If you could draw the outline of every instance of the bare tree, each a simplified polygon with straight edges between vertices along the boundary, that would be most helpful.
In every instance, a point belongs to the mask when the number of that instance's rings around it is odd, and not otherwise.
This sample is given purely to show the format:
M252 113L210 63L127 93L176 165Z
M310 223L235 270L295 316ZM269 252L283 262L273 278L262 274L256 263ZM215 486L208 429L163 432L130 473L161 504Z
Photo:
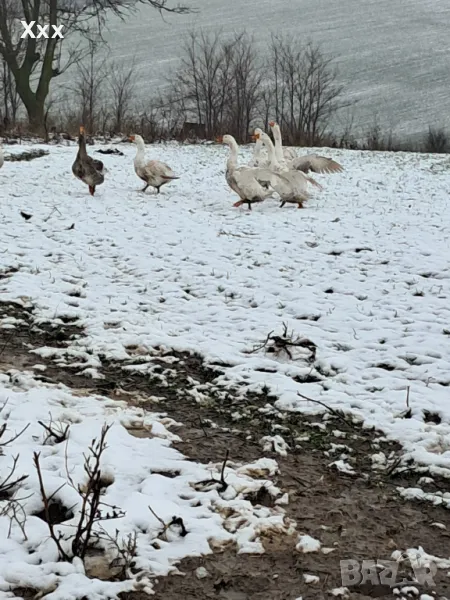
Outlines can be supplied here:
M0 113L3 127L6 131L11 126L15 126L17 114L20 104L20 99L17 92L14 79L12 75L11 70L4 59L0 63L0 72L1 106Z
M257 114L257 106L262 93L261 83L263 74L253 39L244 33L237 33L230 39L225 38L221 32L209 35L202 31L192 31L183 47L184 52L179 69L170 78L169 93L171 98L178 98L177 105L184 115L184 121L204 127L206 137L211 138L225 129L239 140L247 140L250 123Z
M431 153L446 153L450 151L450 144L449 137L444 129L438 129L430 127L428 133L426 137L425 146L425 151Z
M206 136L211 137L218 133L224 118L225 108L229 87L231 60L231 52L221 43L221 32L211 36L203 32L192 31L183 47L184 55L181 60L181 64L174 77L171 77L170 93L172 97L178 97L185 110L185 117L189 120L194 120L205 126Z
M310 43L304 46L298 44L295 40L273 35L268 66L270 72L274 103L275 117L282 127L284 135L290 143L305 143L310 145L320 141L336 112L345 105L341 102L343 86L338 83L338 72L333 66L333 59L325 55L319 47Z
M124 123L128 116L133 102L136 89L137 75L134 61L128 68L123 64L113 63L110 70L109 83L111 94L111 100L110 104L113 117L113 128L114 132L122 132Z
M224 52L230 55L229 62L231 66L229 81L229 96L227 100L227 130L231 133L240 141L247 141L250 125L257 114L258 106L262 96L262 82L263 72L255 48L254 40L245 34L236 34L229 44L224 45Z
M192 31L183 48L184 52L180 67L170 79L169 91L171 98L178 98L177 105L189 126L202 125L208 138L226 131L232 134L240 141L247 141L249 129L259 121L267 128L269 120L275 118L280 124L287 142L311 144L320 141L337 111L345 105L341 100L343 88L338 81L338 74L332 63L332 59L321 52L320 48L311 44L301 45L294 40L273 36L268 60L264 61L259 56L253 39L245 33L238 33L227 39L221 32L214 35Z
M86 126L89 133L93 134L102 109L100 105L101 99L104 95L104 85L108 74L106 66L107 60L105 56L99 58L100 47L98 43L89 39L88 46L88 55L85 60L78 63L74 82L73 91L78 101L78 109L80 113L82 123Z
M274 100L276 96L275 91L271 87L266 85L262 85L259 104L260 108L259 112L261 121L262 121L262 126L264 130L268 130L270 121L273 117L274 111L276 114L276 110L274 107Z
M10 69L16 85L17 92L26 108L31 126L39 129L43 126L45 111L45 102L49 92L51 81L80 59L84 51L79 40L85 38L91 39L95 36L101 36L107 13L113 13L123 18L139 4L147 4L162 12L169 12L179 14L189 12L189 8L183 5L169 6L166 0L90 0L86 2L82 0L0 0L0 53ZM63 45L68 45L70 38L76 42L69 49L68 58L64 65L61 61L61 50ZM38 26L48 26L49 37L39 36ZM20 21L27 22L33 35L22 36L25 32Z

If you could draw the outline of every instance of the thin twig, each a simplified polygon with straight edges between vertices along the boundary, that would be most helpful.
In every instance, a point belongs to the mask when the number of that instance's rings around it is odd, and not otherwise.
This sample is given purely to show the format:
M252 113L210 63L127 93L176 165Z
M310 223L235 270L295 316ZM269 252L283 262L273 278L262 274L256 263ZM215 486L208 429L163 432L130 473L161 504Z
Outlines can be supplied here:
M28 478L28 475L23 475L14 480L11 481L11 479L14 474L16 470L19 457L19 455L13 457L13 464L8 475L0 483L0 498L3 496L7 497L10 491L16 487Z
M306 400L317 404L323 407L337 418L346 424L355 429L355 425L336 410L329 406L325 403L321 401L311 398L297 391L297 395Z
M18 439L28 428L30 424L28 423L20 432L8 440L0 443L0 447L4 447ZM4 424L0 430L0 438L1 438L6 429L6 424Z
M167 527L166 523L157 515L150 505L148 505L148 507L150 511L153 515L161 524L163 528L163 531L164 533Z
M222 466L220 475L220 479L215 479L213 476L211 479L205 480L200 481L195 484L196 489L200 489L209 484L220 484L220 487L216 487L218 492L223 492L227 489L228 485L225 480L224 475L229 456L229 450L227 450Z

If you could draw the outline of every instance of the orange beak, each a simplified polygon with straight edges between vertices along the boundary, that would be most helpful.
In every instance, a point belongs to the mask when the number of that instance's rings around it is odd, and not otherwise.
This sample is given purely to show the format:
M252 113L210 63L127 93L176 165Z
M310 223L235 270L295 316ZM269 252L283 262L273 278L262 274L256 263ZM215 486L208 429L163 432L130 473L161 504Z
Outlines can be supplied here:
M269 125L272 129L275 125L275 122L274 121L271 121L270 120Z
M217 136L215 139L216 142L219 143L223 143L223 136Z
M250 136L253 141L257 141L260 137L260 134L256 133Z
M132 136L129 136L128 140L132 142L136 141L135 140L135 136L134 135L130 135Z

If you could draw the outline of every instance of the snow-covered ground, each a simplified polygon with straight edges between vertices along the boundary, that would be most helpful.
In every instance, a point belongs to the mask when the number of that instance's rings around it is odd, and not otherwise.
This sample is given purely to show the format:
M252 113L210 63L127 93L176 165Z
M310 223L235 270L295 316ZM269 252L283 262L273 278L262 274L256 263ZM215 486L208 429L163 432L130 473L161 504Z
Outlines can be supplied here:
M173 564L187 556L201 556L235 541L240 552L259 553L263 551L260 535L269 531L288 532L290 527L282 509L255 508L247 497L264 486L274 498L283 502L282 493L269 479L278 471L276 461L263 458L255 463L241 466L229 463L223 473L228 487L223 491L218 483L223 464L203 466L188 460L170 446L177 438L175 421L157 415L129 409L124 405L104 398L75 396L64 386L44 386L26 374L15 373L12 378L0 374L0 425L7 424L7 430L0 442L10 440L28 424L28 428L12 443L0 448L0 483L5 481L12 470L14 456L19 458L10 482L23 475L29 475L9 504L2 498L0 502L0 599L16 597L8 591L17 586L45 591L50 600L114 598L120 591L138 589L151 592L152 586L148 574L154 577L176 570ZM59 562L56 544L49 538L47 524L36 515L43 510L37 473L33 463L33 452L39 453L43 480L48 497L64 506L68 514L63 524L54 526L58 535L63 535L62 549L69 554L83 502L77 490L87 485L83 455L89 456L93 438L99 438L104 421L111 425L106 437L107 447L102 458L102 477L105 482L101 508L102 517L115 511L120 517L97 522L94 529L102 528L99 546L108 552L103 562L95 557L86 561L86 571L80 559L75 559L72 564ZM139 582L133 577L128 564L125 582L104 582L97 579L103 573L117 574L117 567L126 567L116 547L123 548L135 534L137 547L133 568L139 573ZM59 434L70 424L69 439L57 443L37 421L41 420ZM134 437L127 429L140 427L149 437ZM169 525L174 517L181 518L187 535L177 522L164 530L162 523Z
M406 444L416 458L449 468L450 456L443 440L450 431L450 408L448 404L450 329L449 215L450 161L444 157L417 155L327 151L345 166L344 174L317 177L325 187L304 211L269 200L250 211L231 207L236 198L226 185L223 169L228 150L219 146L153 146L147 154L167 161L182 178L164 188L160 197L138 193L141 184L132 167L133 146L124 145L125 156L104 156L108 172L94 199L70 171L76 148L50 147L50 156L27 163L6 163L2 171L2 220L0 226L0 267L17 267L20 271L2 282L1 299L30 298L42 318L75 317L86 327L86 336L74 345L74 349L95 351L83 357L95 369L97 353L116 358L128 358L127 345L164 346L200 352L207 359L233 364L226 376L257 388L265 382L279 397L280 407L303 410L318 410L296 396L298 391L321 398L332 406L347 408ZM308 373L311 367L288 360L276 361L261 353L246 354L272 330L280 330L283 322L318 345L317 364L330 374L322 384L298 384L291 377ZM423 423L422 409L440 413L441 425ZM397 417L404 409L408 385L410 389L411 420ZM28 222L21 217L20 210L34 215ZM260 368L271 369L274 373L259 373Z
M107 178L92 199L86 187L70 175L76 147L49 146L50 155L30 162L6 162L1 172L0 270L16 266L18 272L0 281L0 301L13 300L36 306L36 317L55 322L64 317L76 317L87 333L71 345L73 360L95 377L99 353L110 358L129 358L127 346L151 347L155 345L200 352L206 360L227 363L223 381L257 390L266 385L277 395L279 408L312 413L321 408L298 396L298 392L350 412L404 444L407 453L417 461L445 471L450 468L450 406L448 402L450 339L449 207L450 161L446 157L321 150L344 164L343 174L315 177L325 186L303 211L270 199L250 211L231 207L236 198L225 184L224 171L227 149L214 145L185 146L173 145L147 147L147 155L167 161L181 177L156 196L137 192L142 186L132 170L133 146L119 145L125 156L104 156ZM32 423L8 455L20 453L19 471L30 473L24 489L37 490L29 444L42 453L44 478L54 491L66 480L65 444L44 445L39 419L72 422L67 461L75 482L83 480L80 457L105 420L114 422L105 459L115 477L104 500L128 511L119 529L124 536L139 527L158 532L159 521L148 511L149 504L164 521L177 514L194 533L191 545L178 546L175 539L155 558L155 548L142 550L142 568L167 572L171 561L208 548L208 539L222 540L231 534L244 546L268 517L282 523L282 515L256 514L244 497L246 490L264 483L230 467L230 498L221 498L217 490L196 493L191 484L211 477L209 469L187 461L170 447L173 428L157 415L144 416L100 398L78 398L65 388L49 388L19 373L17 380L2 376L0 384L0 425L5 421L12 432ZM56 566L46 568L36 560L56 561L55 549L45 538L46 524L33 516L28 543L37 553L23 553L18 528L10 541L0 543L0 590L8 589L7 578L24 559L29 565L19 573L29 583L45 574L51 586ZM299 355L271 357L262 350L249 354L273 330L280 334L283 322L296 334L309 338L318 346L314 368ZM217 505L233 501L248 519L248 531L229 534ZM137 418L154 424L156 435L147 440L132 437L123 426ZM76 490L66 486L59 494L70 507L78 502ZM293 379L313 372L321 382L302 384ZM152 471L175 469L181 475L167 480ZM441 423L425 422L423 410L440 415ZM35 495L26 501L29 513L40 507ZM9 522L0 519L1 539L6 537ZM70 598L62 586L50 598ZM411 418L404 418L408 388ZM0 478L8 472L10 463L2 460ZM64 565L69 577L84 577ZM141 550L149 539L140 531ZM33 215L26 222L19 211Z

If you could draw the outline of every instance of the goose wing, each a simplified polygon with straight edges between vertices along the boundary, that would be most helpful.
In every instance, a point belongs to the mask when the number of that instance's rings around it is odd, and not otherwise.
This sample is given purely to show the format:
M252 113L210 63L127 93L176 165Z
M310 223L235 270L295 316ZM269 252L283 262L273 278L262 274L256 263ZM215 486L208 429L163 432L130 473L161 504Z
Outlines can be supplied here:
M98 170L95 167L90 161L82 160L76 160L73 165L72 169L73 173L77 178L90 185L96 186L102 184L104 181L104 177L102 173Z
M285 202L303 202L308 200L312 197L307 188L309 178L299 171L284 171L281 173L277 174L277 178L273 183L273 187L279 195L281 200Z
M283 147L283 155L284 159L288 160L293 160L297 158L297 155L294 149L293 148L289 148Z
M331 173L344 171L342 165L330 158L312 154L296 158L290 162L290 168L307 173L310 171L317 173Z
M263 200L269 196L274 192L270 188L270 184L273 174L263 169L238 168L232 171L227 174L227 180L231 188L242 198L249 199L253 199L257 198Z
M144 169L147 175L151 177L155 177L165 179L177 179L179 178L174 172L166 163L156 160L150 160L145 164Z

